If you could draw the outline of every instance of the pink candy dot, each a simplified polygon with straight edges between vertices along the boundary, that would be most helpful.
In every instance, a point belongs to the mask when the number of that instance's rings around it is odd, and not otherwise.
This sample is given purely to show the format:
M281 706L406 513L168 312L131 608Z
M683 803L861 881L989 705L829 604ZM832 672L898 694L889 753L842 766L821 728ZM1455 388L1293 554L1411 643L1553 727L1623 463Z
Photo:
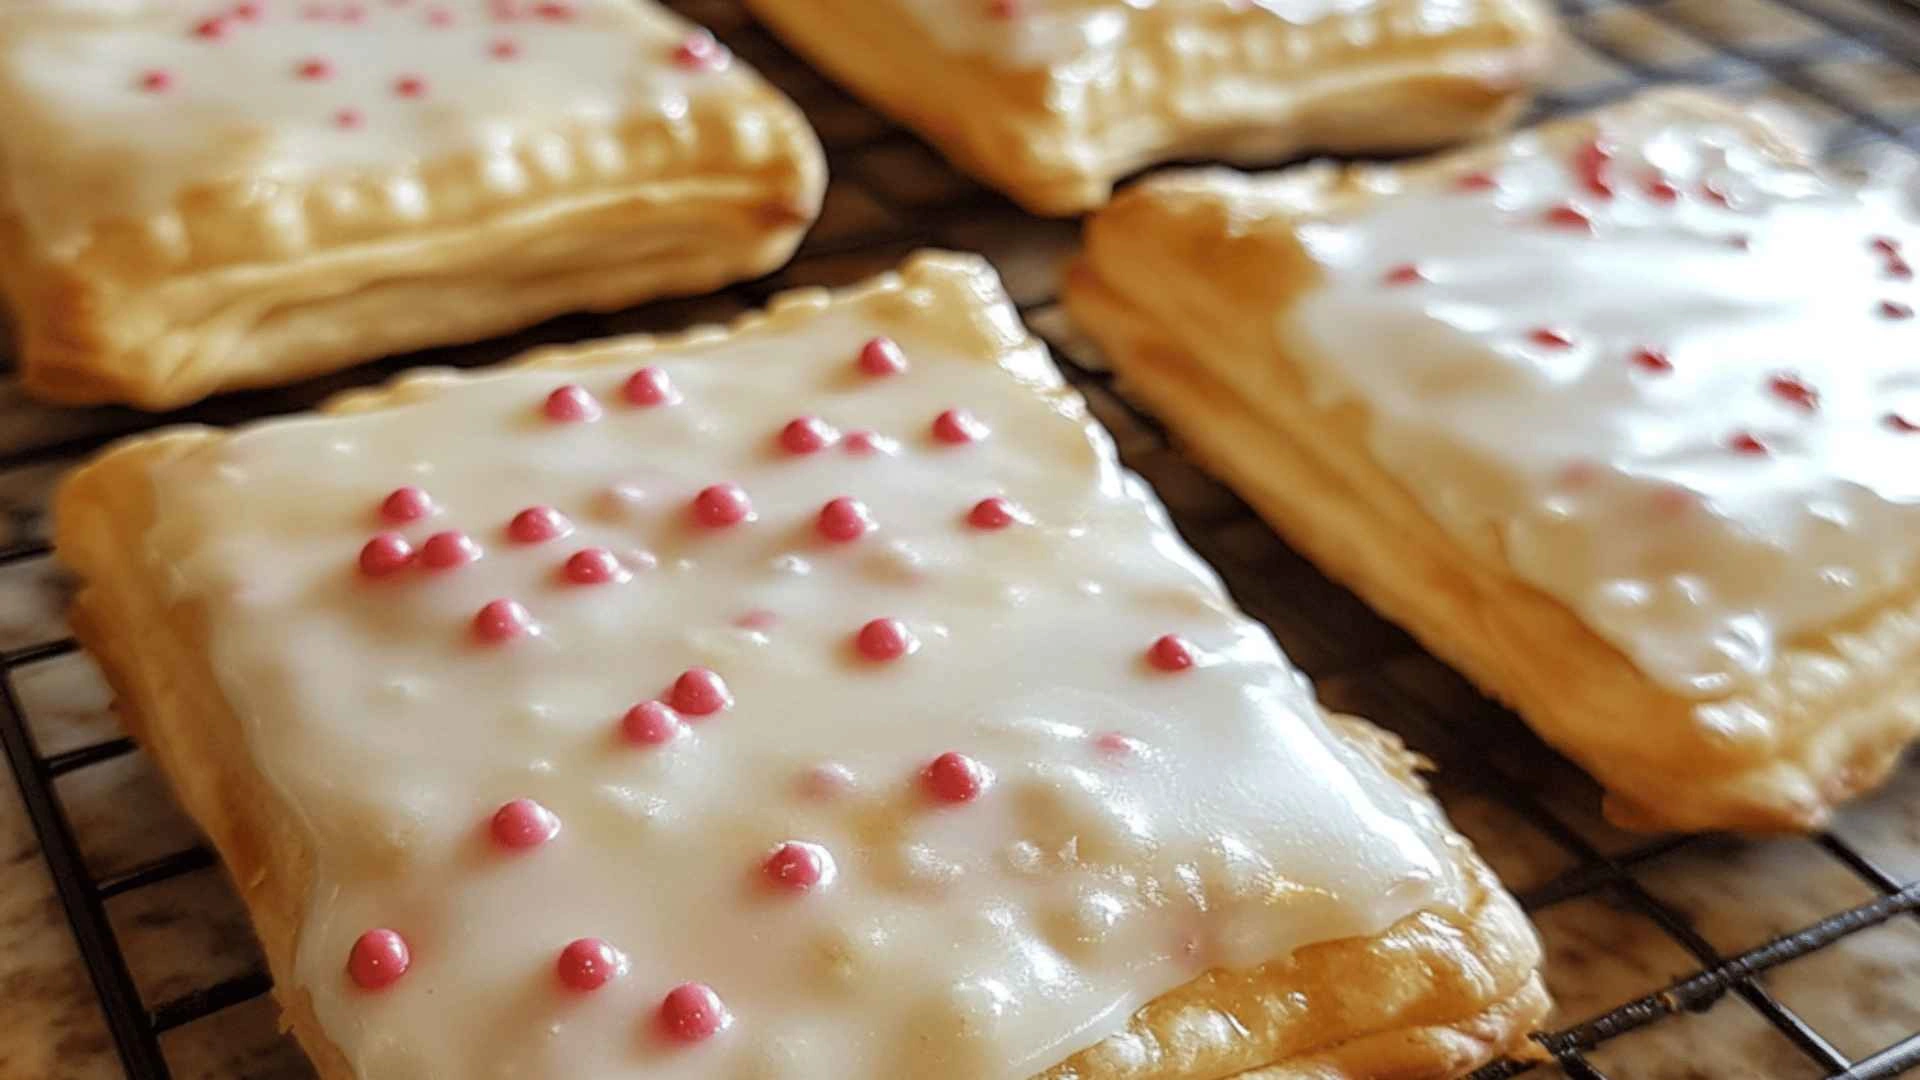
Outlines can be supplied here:
M392 532L376 535L363 546L358 557L358 566L362 573L369 577L385 577L403 570L412 563L415 554L411 546L403 536Z
M644 745L662 745L672 740L683 730L684 725L677 714L668 706L658 701L646 701L633 706L623 716L620 723L621 734L628 742Z
M585 548L570 556L564 566L565 577L572 583L583 585L605 584L626 580L630 576L613 553L603 548Z
M225 36L227 29L226 19L219 17L209 17L196 24L193 31L195 36L207 40L218 40Z
M558 835L562 825L559 818L541 804L531 799L521 798L504 803L491 818L490 831L495 842L502 847L512 850L525 850L540 846Z
M966 755L949 750L936 758L922 771L922 783L928 793L937 800L953 803L968 803L978 797L990 781L990 775L984 766Z
M252 0L242 0L242 2L235 4L231 11L234 17L243 21L256 21L261 13L261 6Z
M1738 432L1728 438L1727 445L1731 450L1744 455L1753 456L1766 456L1769 452L1769 448L1761 439L1749 432Z
M1631 359L1636 366L1651 373L1664 374L1673 371L1673 363L1663 350L1651 348L1640 348L1633 353Z
M1141 744L1133 737L1117 732L1104 732L1094 738L1094 745L1103 754L1117 758L1127 758L1137 755L1141 749Z
M1819 405L1819 392L1798 376L1791 373L1780 373L1772 376L1769 380L1768 386L1771 393L1782 400L1806 411L1816 411Z
M364 122L364 115L357 110L349 108L343 108L336 112L333 119L336 126L343 129L352 129L360 127Z
M751 519L753 515L751 502L746 492L736 484L724 483L710 486L699 492L692 504L693 516L698 523L709 528L728 527Z
M1910 305L1896 301L1887 300L1881 302L1878 310L1882 317L1893 320L1903 320L1913 318L1914 310Z
M726 1029L732 1022L732 1017L717 993L705 984L690 982L676 987L665 996L660 1007L659 1016L662 1030L670 1039L690 1043L703 1041Z
M1029 519L1024 510L1009 500L1001 497L989 497L975 504L968 513L968 523L975 528L990 531L1002 529L1017 523L1026 523Z
M856 456L890 455L895 452L896 445L892 440L871 431L860 430L848 433L843 441L847 452Z
M328 61L318 58L313 58L301 62L296 69L296 74L303 80L321 80L329 78L333 73L333 67Z
M673 53L673 62L684 70L707 71L716 70L726 65L729 55L727 49L705 31L701 30L690 34L677 45Z
M415 76L405 76L396 80L393 84L394 93L400 97L409 98L418 98L424 95L426 91L426 83L422 78Z
M450 530L432 534L423 544L420 553L421 562L431 569L448 569L458 567L475 561L482 556L482 548L463 532Z
M535 633L537 629L529 612L517 602L509 599L496 599L483 606L472 621L475 635L483 642L495 644L502 643Z
M1182 671L1192 668L1196 662L1195 650L1191 644L1177 635L1169 634L1156 639L1147 651L1147 660L1157 669L1170 672Z
M1383 275L1383 279L1386 283L1396 285L1406 285L1422 283L1428 280L1425 274L1417 265L1410 263L1393 266Z
M548 418L557 422L568 423L590 422L601 418L602 411L598 401L587 391L578 385L568 384L560 387L551 392L544 402L543 411Z
M425 517L435 512L435 506L429 494L420 488L412 486L404 486L394 490L381 502L380 513L386 520L398 523L411 522Z
M494 58L500 60L510 60L518 57L521 52L521 46L515 40L502 38L495 41L489 46L489 54Z
M932 432L935 438L944 443L958 445L979 441L989 434L989 428L965 409L950 409L938 414L932 425Z
M1473 172L1461 176L1456 182L1456 187L1461 190L1474 192L1494 190L1499 187L1498 179L1486 172Z
M546 0L535 5L533 10L538 17L551 21L564 21L571 20L576 14L576 10L573 5L562 0Z
M401 935L391 929L375 929L364 932L351 947L347 965L348 972L357 986L367 990L380 990L391 986L406 973L411 963L410 949Z
M795 892L804 892L826 884L830 884L835 872L835 866L830 852L822 845L788 840L773 850L762 864L763 873L769 882L776 887Z
M839 437L838 432L829 424L817 417L807 416L794 419L784 426L779 437L782 447L792 454L803 455L812 454L832 445Z
M139 79L139 86L144 90L151 93L157 93L167 91L173 84L173 76L167 70L155 69L144 72Z
M848 542L856 540L873 530L876 526L867 507L857 499L843 496L831 500L823 506L816 520L817 531L828 540L836 542Z
M695 667L684 672L675 680L668 701L676 711L687 716L706 716L728 708L733 704L733 697L725 682L718 674L707 668Z
M569 943L560 953L556 962L556 973L564 985L575 991L588 992L598 989L627 970L626 956L608 942L597 938L582 938Z
M436 28L443 28L452 26L455 21L455 15L449 10L444 8L437 7L427 10L426 20L429 25Z
M1551 225L1592 233L1593 229L1593 222L1585 212L1569 204L1562 204L1549 209L1544 216L1545 222Z
M765 609L753 609L742 614L734 620L734 625L740 628L758 630L768 630L778 625L779 617L775 612Z
M898 659L918 650L919 642L905 624L898 619L888 618L877 618L866 623L856 635L856 645L861 655L872 661L881 662Z
M508 534L515 542L528 544L544 542L570 534L573 528L572 523L563 515L549 506L533 506L516 513L508 524Z
M865 342L858 355L858 367L865 374L878 377L904 373L908 366L904 354L898 345L889 338L877 337Z
M629 403L640 406L671 405L681 400L666 372L657 367L648 366L640 369L627 379L623 387L623 395Z
M1529 332L1529 340L1534 344L1550 348L1567 348L1572 346L1573 341L1565 332L1552 328L1542 327Z

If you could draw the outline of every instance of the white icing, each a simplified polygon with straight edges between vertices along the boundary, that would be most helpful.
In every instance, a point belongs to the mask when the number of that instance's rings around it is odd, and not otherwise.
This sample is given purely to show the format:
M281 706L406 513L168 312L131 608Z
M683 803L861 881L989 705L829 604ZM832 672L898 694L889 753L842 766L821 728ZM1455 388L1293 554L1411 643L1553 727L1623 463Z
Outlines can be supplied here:
M621 0L566 0L557 7L532 0L253 0L257 15L235 16L238 3L47 0L35 12L0 16L0 121L4 121L7 189L28 224L54 245L65 243L103 219L136 218L160 209L195 185L241 178L268 184L367 171L380 178L455 153L477 153L512 173L541 136L585 126L598 130L635 115L685 116L689 93L724 76L679 69L671 53L690 28L650 3ZM396 86L409 77L422 80L418 96L404 96ZM302 75L309 60L325 64L325 75ZM219 23L217 36L197 32L209 19Z
M1616 195L1605 199L1585 186L1578 148L1520 136L1495 171L1499 190L1394 191L1357 213L1303 227L1302 238L1325 280L1288 313L1283 327L1322 397L1366 402L1374 452L1454 535L1483 552L1494 542L1521 577L1564 602L1654 679L1687 696L1721 696L1770 671L1783 646L1913 584L1920 543L1920 436L1902 431L1893 415L1920 422L1920 321L1885 317L1881 302L1920 303L1920 293L1872 243L1884 235L1920 256L1920 235L1905 186L1880 178L1860 188L1773 160L1732 129L1700 121L1660 123L1632 111L1603 128ZM1807 409L1769 387L1782 372L1809 383L1819 400ZM1544 213L1568 202L1592 218L1595 232L1544 223ZM1632 362L1639 348L1662 349L1673 368L1663 375ZM1727 443L1746 431L1771 448L1765 456L1737 453ZM1529 339L1542 326L1564 332L1573 344L1559 349ZM1429 280L1392 285L1390 270L1410 262ZM1645 185L1662 174L1680 191L1668 202ZM1703 182L1731 193L1730 208L1703 195Z
M646 410L623 403L618 387L639 362L617 356L585 371L493 373L426 401L374 413L267 423L160 472L158 552L176 566L180 599L205 604L224 690L246 721L252 754L317 839L317 874L292 979L361 1076L1019 1080L1118 1030L1136 1007L1213 966L1254 966L1312 942L1377 932L1413 911L1463 903L1437 813L1327 730L1305 686L1261 628L1238 615L1098 432L981 358L961 354L926 313L879 316L871 305L661 358L684 401ZM441 514L403 528L416 544L436 529L465 528L486 551L466 568L367 581L354 562L385 492L405 482L430 490ZM697 663L722 673L737 702L661 748L625 745L614 735L621 713ZM665 991L686 979L711 984L733 1010L732 1029L691 1049L656 1039L653 1014ZM898 439L897 455L784 455L774 436L800 412ZM342 971L352 941L370 927L396 928L412 943L413 969L383 993L357 991ZM825 845L838 876L813 896L771 895L758 864L786 839ZM625 951L629 973L588 996L561 992L553 966L562 945L592 934ZM920 792L918 769L948 749L973 754L995 778L974 804L937 807ZM487 815L517 797L537 798L563 823L555 841L507 855L486 842ZM500 648L475 643L468 622L482 603L506 595L523 602L543 632ZM758 518L721 532L688 525L690 497L720 480L742 484ZM635 576L620 585L569 586L555 576L568 553L591 544L622 552ZM813 530L820 505L848 493L868 504L879 529L849 546L824 543ZM884 666L857 658L851 635L881 615L905 619L921 648ZM503 532L513 513L535 502L556 506L576 527L564 540L518 547ZM543 396L571 378L608 408L597 423L560 426L539 415ZM853 368L860 342L884 331L905 346L909 372L875 380ZM986 441L954 448L929 436L933 416L960 404L991 427ZM1034 521L991 533L966 526L968 507L990 493L1018 501ZM1149 668L1146 647L1171 631L1199 645L1202 664L1179 674ZM1024 378L1051 386L1058 378L1031 344L1007 359ZM1139 741L1136 757L1114 759L1092 737L1116 729Z
M1256 6L1287 22L1304 26L1339 16L1363 13L1379 6L1382 0L1007 0L1007 14L992 0L894 0L905 5L943 50L985 56L1011 68L1035 68L1064 63L1099 61L1109 56L1132 33L1140 13L1157 8L1234 11ZM1418 20L1425 24L1455 5L1444 2L1425 5L1436 10Z

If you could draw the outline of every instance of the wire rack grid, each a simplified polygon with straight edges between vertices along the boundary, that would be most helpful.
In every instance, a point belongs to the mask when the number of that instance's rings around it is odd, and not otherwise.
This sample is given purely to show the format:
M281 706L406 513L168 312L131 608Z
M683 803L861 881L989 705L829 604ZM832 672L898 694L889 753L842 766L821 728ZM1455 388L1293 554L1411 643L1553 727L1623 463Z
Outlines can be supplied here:
M1482 1068L1480 1080L1551 1071L1579 1080L1603 1077L1596 1051L1669 1018L1723 1008L1751 1010L1793 1047L1802 1074L1838 1080L1881 1080L1920 1067L1920 1024L1881 1048L1853 1057L1767 987L1765 975L1884 924L1920 915L1920 881L1904 881L1841 835L1824 833L1809 842L1870 896L1749 949L1726 952L1647 882L1648 871L1713 838L1644 838L1622 845L1603 843L1510 752L1516 742L1534 745L1509 715L1449 682L1409 676L1434 667L1403 634L1381 622L1279 544L1247 507L1191 469L1151 419L1130 409L1053 302L1057 265L1073 241L1074 225L1032 219L948 169L919 142L821 80L749 21L733 0L673 0L796 98L821 130L835 177L822 221L789 269L710 297L657 304L612 316L571 316L501 341L398 358L286 390L235 395L163 419L227 423L306 408L335 391L423 363L471 366L501 359L532 345L723 319L795 284L842 284L891 265L912 248L933 245L982 250L997 264L1021 310L1115 434L1128 463L1155 483L1188 540L1217 566L1243 605L1270 623L1290 653L1336 703L1348 697L1438 763L1443 793L1471 791L1541 834L1565 868L1520 891L1523 906L1538 918L1591 898L1650 922L1691 967L1567 1026L1535 1034L1538 1054ZM1566 58L1535 110L1540 118L1598 104L1648 85L1680 82L1715 85L1743 98L1774 101L1815 127L1834 156L1920 151L1920 0L1561 0L1569 35ZM120 1063L135 1080L170 1078L164 1035L268 992L270 979L259 969L149 1002L134 977L111 911L127 895L214 867L209 849L193 845L101 876L91 869L60 791L60 779L137 752L130 738L112 737L44 754L19 684L24 674L76 652L73 640L58 633L0 649L0 739ZM154 425L157 419L119 410L60 413L11 404L0 382L0 484L19 476L37 495L0 525L0 574L45 564L44 494L63 469L114 438ZM1704 1044L1692 1077L1759 1075ZM1883 988L1887 995L1920 1000L1920 971Z

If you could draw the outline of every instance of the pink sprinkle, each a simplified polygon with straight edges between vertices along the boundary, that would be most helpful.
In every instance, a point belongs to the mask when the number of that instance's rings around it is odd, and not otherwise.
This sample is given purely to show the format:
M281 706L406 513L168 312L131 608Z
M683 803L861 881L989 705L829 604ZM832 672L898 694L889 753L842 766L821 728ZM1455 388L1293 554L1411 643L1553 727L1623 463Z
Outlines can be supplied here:
M1016 504L1005 498L994 496L982 500L974 505L969 512L967 520L974 528L990 531L1002 529L1014 524L1028 523L1030 519L1024 510Z
M637 370L623 385L623 395L629 403L639 406L671 405L681 400L667 374L660 368L649 366Z
M836 763L825 763L809 769L800 777L799 785L800 793L807 798L817 800L829 800L837 798L852 790L855 784L854 774L846 766Z
M251 22L257 20L262 12L259 5L251 0L244 0L232 7L232 15L239 20Z
M1871 245L1874 250L1884 255L1892 257L1901 254L1902 248L1901 244L1897 239L1883 235L1872 238Z
M1589 232L1593 232L1593 223L1587 214L1570 204L1562 204L1549 209L1543 217L1548 224L1563 227L1580 229Z
M1889 300L1880 302L1879 313L1885 318L1897 320L1911 319L1914 313L1912 306L1903 303Z
M602 412L599 402L587 391L576 384L568 384L557 388L546 398L543 407L544 414L551 420L564 423L590 422L600 419Z
M743 629L768 630L778 625L779 617L775 612L765 609L755 609L738 616L734 621L734 625Z
M668 993L661 1004L659 1016L662 1029L669 1038L686 1043L702 1042L731 1026L732 1018L724 1003L715 991L702 983L690 982L679 985Z
M436 508L430 495L421 488L409 485L394 489L382 502L380 508L381 516L390 522L403 523L415 521L434 513Z
M169 71L158 69L154 69L143 73L139 81L140 88L151 93L159 93L170 89L173 84L173 77Z
M496 599L483 606L474 618L473 625L475 635L485 643L499 644L536 633L537 629L528 611L517 602L509 599Z
M1633 353L1631 359L1634 364L1645 371L1662 374L1671 372L1674 368L1671 360L1663 350L1652 348L1640 348Z
M297 75L301 78L307 80L321 80L331 77L334 68L325 59L313 58L301 62L296 69Z
M223 38L227 29L226 20L220 17L210 17L199 22L194 28L194 34L202 39L211 40L217 40Z
M425 80L417 76L404 76L395 80L393 86L394 94L406 98L420 98L426 91L426 85Z
M337 111L334 116L335 125L343 129L357 129L364 123L364 116L357 110L349 108L344 108Z
M872 431L861 430L848 433L843 441L847 452L856 456L891 455L896 451L897 445L893 440Z
M582 938L569 943L559 954L556 964L557 975L565 986L578 992L588 992L598 989L627 970L627 961L624 955L608 942L597 938Z
M1710 201L1724 207L1731 205L1732 201L1730 194L1721 182L1713 179L1707 179L1702 181L1700 186L1701 194Z
M517 512L508 525L508 534L513 541L528 544L544 542L570 534L573 529L572 523L558 511L549 506L533 506Z
M908 366L904 353L896 343L885 337L876 337L863 344L858 356L858 367L864 373L871 376L880 377L904 373Z
M693 516L700 525L711 528L728 527L753 519L752 504L746 492L736 484L723 483L710 486L699 492L692 504Z
M858 539L876 527L867 507L857 499L843 496L831 500L822 507L816 522L817 529L822 536L834 542L850 542Z
M835 873L835 866L830 852L819 844L795 841L789 841L779 845L766 859L762 866L765 877L776 887L795 892L805 892L830 883Z
M569 582L582 585L613 583L628 580L630 576L613 553L603 548L586 548L575 553L565 562L564 573Z
M1768 384L1769 390L1777 397L1804 410L1813 411L1818 408L1819 396L1816 390L1797 376L1790 373L1780 373L1771 377Z
M857 648L864 657L875 662L883 662L895 660L917 651L920 645L916 637L902 621L892 618L878 618L868 622L861 628L856 637Z
M1529 339L1533 343L1544 347L1559 348L1567 348L1572 346L1573 341L1567 334L1559 330L1551 328L1539 328L1530 332Z
M1648 180L1645 185L1645 190L1649 197L1661 202L1671 203L1678 200L1680 192L1678 187L1669 180L1663 176L1656 175Z
M1384 280L1387 284L1396 285L1407 285L1427 282L1428 278L1419 267L1411 263L1395 265L1385 273Z
M362 934L353 944L347 963L348 972L357 986L367 990L381 990L390 986L403 976L410 967L411 957L407 942L396 932L389 929L373 929Z
M1456 181L1456 185L1460 190L1478 192L1498 189L1499 185L1495 177L1484 171L1465 174Z
M441 570L459 567L479 559L483 553L479 545L463 532L456 530L449 530L430 535L421 547L420 556L423 563L431 569Z
M684 725L679 717L669 706L657 701L646 701L633 706L623 715L620 726L623 737L631 743L647 745L662 745L674 739L683 729Z
M572 5L558 0L547 0L549 1L536 4L533 10L538 17L551 21L565 21L574 18L576 11Z
M1118 732L1105 732L1095 737L1094 744L1099 751L1113 757L1134 757L1143 749L1141 743L1132 737Z
M1769 447L1756 436L1748 432L1739 432L1728 438L1727 443L1729 448L1741 454L1753 456L1762 456L1769 453Z
M1914 275L1911 265L1899 256L1888 256L1885 269L1888 277L1897 280L1911 280Z
M725 66L729 57L728 50L703 29L689 35L678 44L672 54L674 63L684 69L695 71L713 71Z
M521 53L521 46L512 39L502 38L494 41L491 45L489 51L491 56L500 60L508 60L518 58Z
M492 817L490 827L492 837L501 847L513 850L525 850L540 846L558 835L562 826L559 818L538 802L527 798L519 798L503 804Z
M732 707L734 700L724 680L712 670L702 667L695 667L684 672L676 679L670 694L670 703L675 710L686 716L704 717Z
M1889 413L1882 419L1886 426L1893 431L1903 434L1920 433L1920 422L1915 421L1900 413Z
M1147 652L1147 658L1154 667L1166 672L1176 672L1192 668L1196 661L1195 650L1191 644L1177 635L1168 634L1156 639Z
M435 7L429 10L426 15L426 21L431 27L442 28L449 27L454 24L455 18L452 12L444 8Z
M989 435L989 428L965 409L948 409L937 416L932 425L932 431L936 439L947 444L958 445L979 441Z
M991 775L979 762L959 752L949 751L938 756L922 771L923 786L932 797L943 802L964 803L972 801L979 796L991 780Z
M1607 174L1615 152L1612 147L1596 136L1584 143L1576 153L1575 168L1589 191L1603 198L1611 198L1614 193L1613 185Z
M375 536L364 545L359 554L358 563L361 572L368 577L385 577L405 569L414 560L414 551L406 539L397 533L387 532Z
M783 427L779 437L781 445L790 453L797 455L812 454L832 445L839 437L838 431L818 417L804 416L792 420Z

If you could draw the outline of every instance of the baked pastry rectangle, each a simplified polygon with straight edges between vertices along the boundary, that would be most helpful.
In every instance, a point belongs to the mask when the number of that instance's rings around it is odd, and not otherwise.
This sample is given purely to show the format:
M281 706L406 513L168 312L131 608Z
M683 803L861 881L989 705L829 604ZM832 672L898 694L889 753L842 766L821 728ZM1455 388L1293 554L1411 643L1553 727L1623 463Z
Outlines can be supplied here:
M1640 827L1802 829L1820 825L1835 804L1879 782L1920 727L1920 371L1910 252L1920 239L1902 177L1847 180L1822 172L1772 124L1710 97L1657 93L1475 149L1412 165L1341 170L1319 166L1261 177L1204 171L1148 183L1092 222L1066 297L1080 324L1106 347L1123 377L1297 546L1524 717L1602 781L1613 817Z
M1519 911L1418 786L1410 754L1364 722L1324 715L1301 678L1178 540L977 260L929 254L850 293L793 293L730 329L549 351L492 374L419 376L344 398L324 413L230 432L182 428L124 444L75 475L57 500L58 550L82 579L75 624L119 691L125 716L225 858L256 921L290 1025L329 1080L354 1075L656 1076L1082 1078L1455 1075L1518 1043L1544 1010L1537 944Z
M783 263L816 213L825 181L821 150L799 111L706 34L646 0L229 0L214 2L43 0L0 15L0 289L13 315L27 388L52 400L174 407L223 389L273 384L406 350L485 337L573 309L616 309L656 295L698 293Z
M1269 163L1306 150L1371 153L1431 148L1495 129L1515 114L1548 56L1551 20L1537 0L1348 0L1305 4L1242 0L749 0L747 5L792 46L880 109L916 130L960 166L1038 214L1073 214L1105 203L1116 180L1155 162L1203 157Z

